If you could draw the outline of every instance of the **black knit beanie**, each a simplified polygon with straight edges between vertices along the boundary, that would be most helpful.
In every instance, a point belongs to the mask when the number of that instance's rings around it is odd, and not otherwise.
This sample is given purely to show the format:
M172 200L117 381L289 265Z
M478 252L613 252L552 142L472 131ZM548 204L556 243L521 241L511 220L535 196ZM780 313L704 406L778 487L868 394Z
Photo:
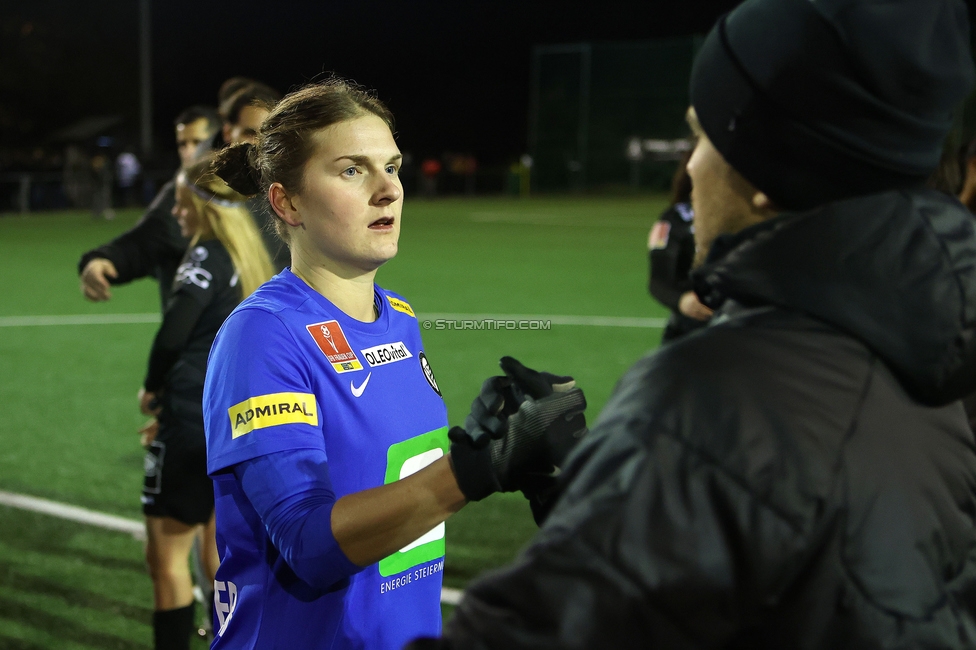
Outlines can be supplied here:
M951 111L968 93L974 81L967 10L962 0L747 0L719 21L706 39L694 64L690 86L691 103L706 134L732 167L784 209L803 210L837 199L921 183L937 167L952 120Z

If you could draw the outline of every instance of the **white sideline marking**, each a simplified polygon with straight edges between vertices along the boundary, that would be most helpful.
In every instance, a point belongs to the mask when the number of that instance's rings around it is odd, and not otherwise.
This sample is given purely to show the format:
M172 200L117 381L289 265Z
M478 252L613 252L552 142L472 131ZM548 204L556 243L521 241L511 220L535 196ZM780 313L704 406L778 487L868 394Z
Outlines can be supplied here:
M551 321L552 325L640 328L660 329L666 325L667 320L661 318L555 315L490 314L422 313L417 316L421 320L444 320L448 321L465 320L532 320ZM14 316L0 317L0 327L13 327L122 324L139 323L158 323L162 319L159 313L145 313L141 314L99 314L52 316Z
M37 316L14 316L0 317L0 327L60 326L65 325L91 325L145 323L157 323L161 321L161 315L157 313L144 313L140 314L97 314Z
M21 509L49 515L59 518L96 526L105 529L128 533L138 540L145 540L145 524L141 521L124 518L79 507L21 494L0 491L0 504Z
M145 541L145 522L116 516L66 504L30 496L3 491L0 491L0 505L31 511L94 526L105 529L128 533L134 538L141 541ZM444 587L441 593L441 603L455 606L461 601L462 591Z
M444 587L441 593L441 603L453 606L456 606L460 603L463 592L462 590L455 589Z

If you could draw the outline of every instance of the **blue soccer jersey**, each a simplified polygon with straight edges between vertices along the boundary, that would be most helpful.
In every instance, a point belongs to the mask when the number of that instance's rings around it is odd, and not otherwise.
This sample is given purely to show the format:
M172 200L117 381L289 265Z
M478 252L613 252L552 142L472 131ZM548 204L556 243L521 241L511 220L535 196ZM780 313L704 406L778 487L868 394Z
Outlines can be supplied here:
M377 321L365 323L352 319L287 269L242 302L220 329L210 356L204 399L209 473L214 478L218 545L221 561L216 580L214 648L399 648L417 636L440 636L440 596L445 543L443 523L398 552L327 588L311 587L283 566L264 524L230 470L237 464L281 451L320 450L325 452L335 498L397 481L448 453L446 408L423 350L417 319L408 302L376 286Z

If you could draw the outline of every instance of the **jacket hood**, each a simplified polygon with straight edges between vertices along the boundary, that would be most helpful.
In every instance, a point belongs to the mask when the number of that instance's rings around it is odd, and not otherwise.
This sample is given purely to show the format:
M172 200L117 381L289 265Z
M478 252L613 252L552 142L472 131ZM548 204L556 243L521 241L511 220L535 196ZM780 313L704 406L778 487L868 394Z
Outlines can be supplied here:
M914 399L929 405L944 405L976 390L976 238L973 216L953 198L931 190L885 192L831 203L803 213L786 213L733 235L716 238L707 262L693 273L695 289L705 304L717 309L729 298L745 305L769 304L809 314L858 338L884 360Z

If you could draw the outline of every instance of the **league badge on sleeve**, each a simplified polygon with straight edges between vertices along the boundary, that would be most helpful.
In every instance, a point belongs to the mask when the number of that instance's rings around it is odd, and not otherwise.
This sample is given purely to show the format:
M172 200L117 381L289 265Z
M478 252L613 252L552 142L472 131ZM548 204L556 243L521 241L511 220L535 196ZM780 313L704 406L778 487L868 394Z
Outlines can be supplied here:
M335 319L329 321L307 325L307 329L319 348L329 361L336 372L341 373L362 370L363 366L349 345L339 324Z

